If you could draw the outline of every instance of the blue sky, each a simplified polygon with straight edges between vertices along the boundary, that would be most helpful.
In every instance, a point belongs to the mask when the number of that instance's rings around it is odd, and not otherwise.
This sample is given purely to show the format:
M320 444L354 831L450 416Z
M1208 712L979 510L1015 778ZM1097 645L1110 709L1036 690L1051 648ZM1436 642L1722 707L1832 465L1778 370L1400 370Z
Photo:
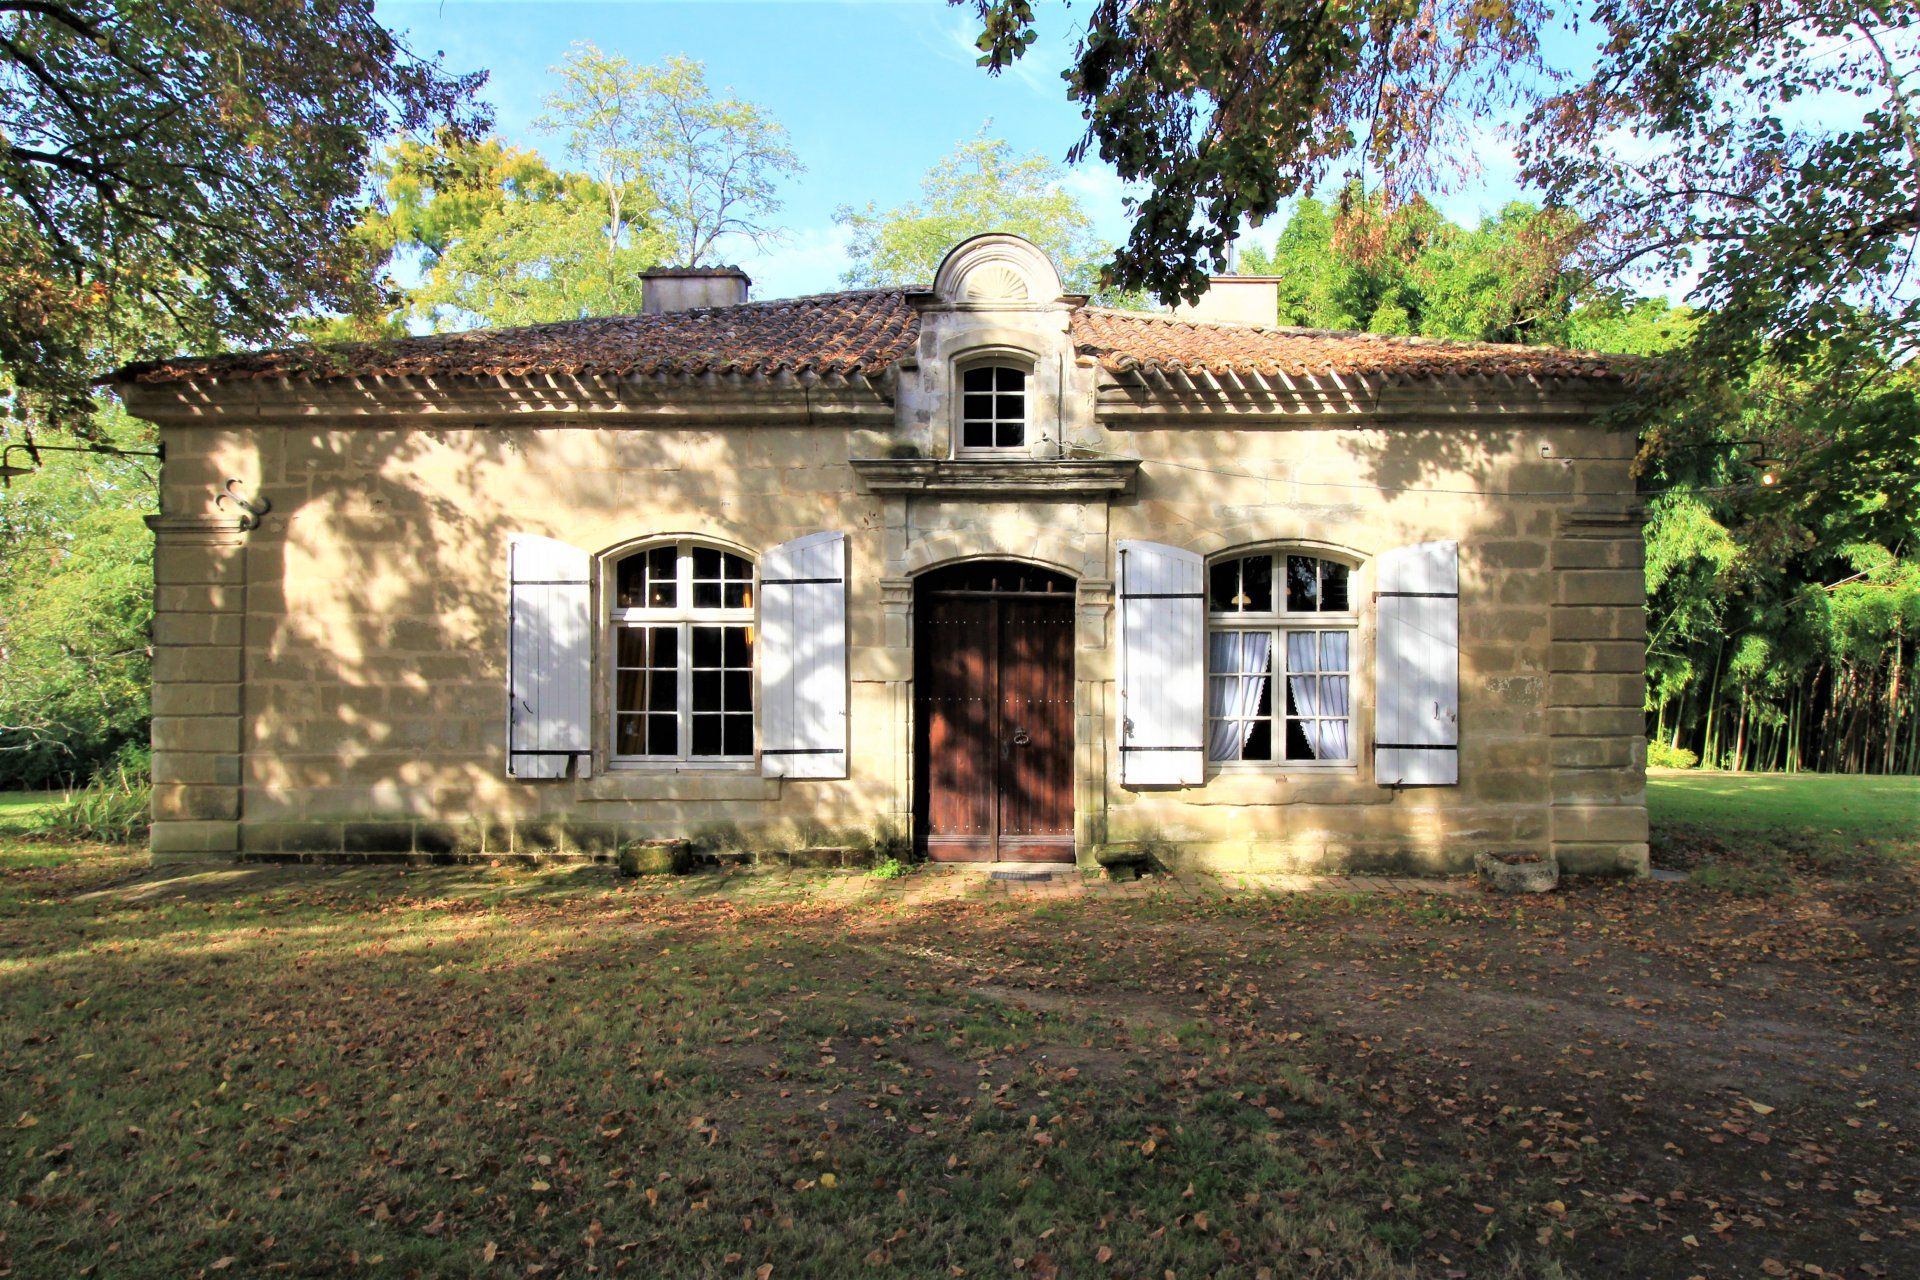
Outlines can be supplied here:
M741 0L505 3L498 0L379 0L379 15L423 55L439 51L455 71L485 69L501 135L561 160L556 143L531 128L554 81L548 72L578 40L647 64L678 53L705 63L710 85L756 102L786 126L808 171L788 185L781 220L790 231L785 242L758 253L737 240L726 255L754 276L754 297L778 297L836 288L845 263L844 238L832 220L837 206L875 201L884 209L913 198L924 171L991 120L993 134L1058 162L1082 133L1078 110L1065 97L1057 72L1065 66L1083 9L1042 8L1041 41L1017 70L994 79L974 64L972 11L937 0ZM1482 155L1483 174L1441 202L1454 217L1471 219L1515 196L1510 159L1496 143ZM1125 234L1121 183L1092 157L1068 177L1109 242ZM1252 237L1267 240L1279 229L1272 221Z

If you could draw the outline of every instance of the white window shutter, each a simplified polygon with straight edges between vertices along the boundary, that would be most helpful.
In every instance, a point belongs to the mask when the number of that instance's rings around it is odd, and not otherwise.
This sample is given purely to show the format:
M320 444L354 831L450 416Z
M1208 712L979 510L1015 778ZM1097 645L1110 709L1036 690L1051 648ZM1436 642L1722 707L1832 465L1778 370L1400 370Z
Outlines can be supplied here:
M762 773L769 777L822 779L848 776L848 674L846 588L847 540L841 532L820 532L772 547L761 559L759 585L759 661L762 673L761 724Z
M519 779L548 779L591 776L591 559L588 553L554 539L516 533L509 538L509 699L507 775Z
M1375 779L1380 786L1456 785L1458 781L1458 561L1456 541L1436 541L1390 550L1379 557L1376 566Z
M1123 785L1144 787L1198 785L1205 781L1205 627L1204 562L1198 554L1148 541L1121 540L1116 544L1119 556L1119 595L1121 755Z

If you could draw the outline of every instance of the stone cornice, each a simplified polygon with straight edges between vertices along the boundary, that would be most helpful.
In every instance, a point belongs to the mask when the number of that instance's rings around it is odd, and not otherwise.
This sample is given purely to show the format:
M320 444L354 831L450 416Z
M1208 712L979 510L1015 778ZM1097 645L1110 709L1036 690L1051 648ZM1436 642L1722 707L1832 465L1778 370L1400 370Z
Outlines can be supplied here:
M1102 498L1128 491L1141 464L1140 459L940 459L906 458L902 459L854 459L849 463L871 493L952 496L1008 496Z
M242 379L151 384L123 383L116 388L131 414L167 425L294 425L326 420L336 423L375 426L495 425L514 421L668 426L745 420L757 425L868 425L893 422L893 377L714 375L678 378L604 378L549 375L481 377L364 377L322 381L291 379Z

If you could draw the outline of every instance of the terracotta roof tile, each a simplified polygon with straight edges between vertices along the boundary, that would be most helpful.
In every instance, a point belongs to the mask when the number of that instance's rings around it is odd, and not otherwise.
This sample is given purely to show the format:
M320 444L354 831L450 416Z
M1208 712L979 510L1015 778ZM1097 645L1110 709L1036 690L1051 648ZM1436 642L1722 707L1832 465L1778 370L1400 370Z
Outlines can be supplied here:
M1165 315L1082 307L1073 314L1072 333L1077 350L1115 372L1164 371L1302 376L1381 376L1398 380L1437 376L1526 376L1564 378L1605 378L1621 376L1626 361L1594 354L1544 347L1388 336L1366 333L1193 321Z
M156 361L122 368L113 380L140 383L212 380L534 376L696 376L708 374L770 375L782 372L878 376L914 350L918 320L904 289L870 289L662 314L598 318L525 327L431 335L324 349L302 348ZM1595 379L1620 377L1629 361L1559 349L1190 321L1169 316L1081 306L1072 314L1071 331L1077 350L1114 372L1167 371L1303 376L1364 375L1402 380L1445 375L1497 375Z
M345 344L321 350L310 347L147 362L118 371L116 382L161 383L203 379L230 381L279 378L323 380L356 377L629 376L634 375L775 374L781 371L878 375L913 349L918 318L905 304L903 290L850 291L735 306L655 314L595 318L523 327L418 336L381 342Z

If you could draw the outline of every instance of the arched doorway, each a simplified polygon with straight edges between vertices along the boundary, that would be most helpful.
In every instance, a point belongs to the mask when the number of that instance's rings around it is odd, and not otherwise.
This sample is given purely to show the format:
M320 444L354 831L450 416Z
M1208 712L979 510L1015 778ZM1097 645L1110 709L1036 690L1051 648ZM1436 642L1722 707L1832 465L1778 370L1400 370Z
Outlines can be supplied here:
M971 561L928 572L915 583L915 835L927 855L935 861L1073 861L1074 581L1062 573L1007 561Z

